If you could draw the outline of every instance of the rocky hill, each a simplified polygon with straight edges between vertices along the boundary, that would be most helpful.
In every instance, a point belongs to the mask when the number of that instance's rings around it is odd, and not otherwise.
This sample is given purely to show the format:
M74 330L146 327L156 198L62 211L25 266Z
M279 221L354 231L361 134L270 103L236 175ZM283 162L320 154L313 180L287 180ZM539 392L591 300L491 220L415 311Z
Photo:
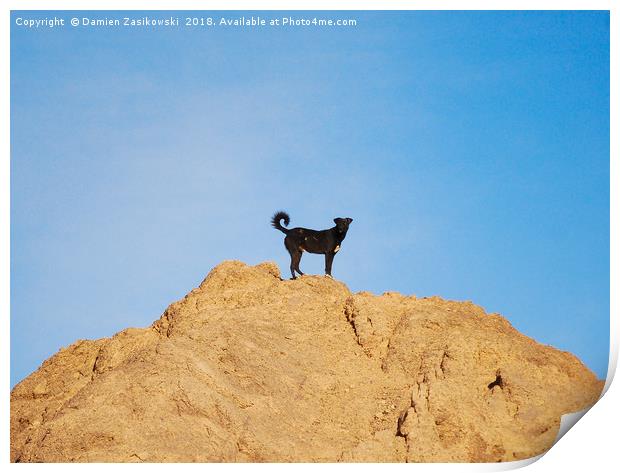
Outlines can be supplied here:
M528 458L548 450L555 439L562 414L580 410L596 402L604 385L574 355L540 344L516 331L506 320L471 303L386 293L379 297L366 292L352 294L344 284L318 275L283 281L275 263L263 263L253 267L230 260L214 268L200 286L170 306L150 328L129 328L108 339L78 341L50 358L39 369L16 386L11 394L11 460L15 462L368 462L496 462Z

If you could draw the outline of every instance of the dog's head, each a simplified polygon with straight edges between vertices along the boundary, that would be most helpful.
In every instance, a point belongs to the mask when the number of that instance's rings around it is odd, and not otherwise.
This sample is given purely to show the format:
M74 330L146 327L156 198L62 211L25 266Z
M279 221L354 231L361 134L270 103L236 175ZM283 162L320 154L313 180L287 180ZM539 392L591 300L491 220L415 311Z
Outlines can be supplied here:
M340 233L346 233L348 229L350 224L353 220L354 219L348 218L334 218L334 221L336 225L337 231Z

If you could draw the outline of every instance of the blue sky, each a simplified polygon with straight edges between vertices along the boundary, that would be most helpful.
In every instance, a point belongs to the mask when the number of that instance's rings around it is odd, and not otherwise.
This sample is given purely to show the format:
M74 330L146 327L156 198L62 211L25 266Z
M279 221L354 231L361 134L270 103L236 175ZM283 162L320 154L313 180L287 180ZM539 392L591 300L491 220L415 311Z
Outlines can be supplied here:
M78 339L107 337L128 326L148 326L167 306L197 285L213 266L228 258L253 264L272 259L288 275L283 236L268 225L274 211L285 208L292 217L291 225L320 229L329 227L336 215L355 219L334 264L333 275L354 290L387 291L473 301L491 312L500 312L519 330L540 342L573 352L602 378L606 375L609 345L609 15L604 12L364 12L294 13L290 16L357 19L356 28L160 28L19 28L15 18L124 17L128 13L98 12L70 13L12 12L11 37L11 385L16 384L60 348ZM322 274L323 257L305 254L300 265L304 272ZM243 13L216 12L213 17L237 18ZM260 13L267 19L290 14Z

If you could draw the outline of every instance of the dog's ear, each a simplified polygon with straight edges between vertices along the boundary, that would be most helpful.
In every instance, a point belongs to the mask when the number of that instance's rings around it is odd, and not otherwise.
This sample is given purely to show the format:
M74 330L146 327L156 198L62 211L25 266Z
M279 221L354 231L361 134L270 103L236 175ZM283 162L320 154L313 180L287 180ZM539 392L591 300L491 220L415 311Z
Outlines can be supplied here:
M338 224L338 220L340 220L340 218L334 218L333 220L335 224Z
M348 218L346 219L349 224L352 223L353 219L352 218Z

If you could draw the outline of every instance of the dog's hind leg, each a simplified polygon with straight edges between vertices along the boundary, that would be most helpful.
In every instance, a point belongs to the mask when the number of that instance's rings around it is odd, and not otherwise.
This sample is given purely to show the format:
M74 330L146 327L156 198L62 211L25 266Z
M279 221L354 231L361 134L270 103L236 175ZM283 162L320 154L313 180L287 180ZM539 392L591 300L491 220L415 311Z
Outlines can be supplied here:
M296 279L295 270L302 274L298 269L299 261L301 257L301 253L297 246L295 241L289 234L284 241L285 247L289 253L291 260L290 265L290 269L292 277L291 279Z
M295 273L296 265L298 262L298 260L296 264L296 259L297 255L295 251L289 249L289 253L291 258L290 267L291 275L292 275L291 279L296 279Z
M301 259L302 253L302 251L298 251L291 255L293 256L292 257L291 266L293 274L293 278L295 278L294 273L295 270L301 277L305 274L300 270L299 265Z

